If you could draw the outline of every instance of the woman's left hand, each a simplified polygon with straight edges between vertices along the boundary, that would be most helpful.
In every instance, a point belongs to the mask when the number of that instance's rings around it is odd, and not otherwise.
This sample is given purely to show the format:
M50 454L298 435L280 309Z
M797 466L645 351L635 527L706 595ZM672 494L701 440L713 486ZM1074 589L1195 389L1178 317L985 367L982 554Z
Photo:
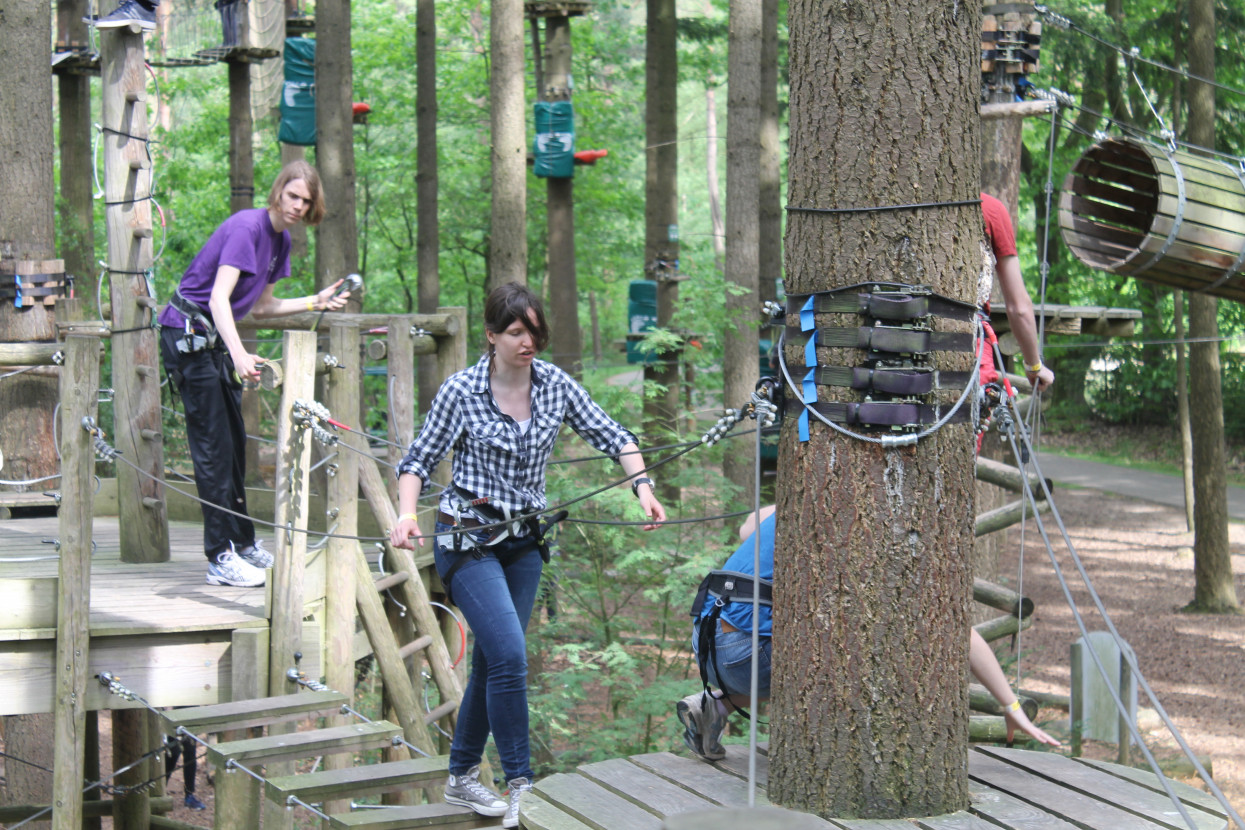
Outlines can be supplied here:
M1060 746L1060 742L1032 723L1022 709L1007 711L1004 716L1007 728L1007 740L1010 745L1013 740L1015 731L1020 730L1039 743L1055 746Z
M640 505L648 518L652 520L652 524L644 525L642 529L648 531L659 528L666 519L666 512L652 491L651 486L642 486L638 488Z

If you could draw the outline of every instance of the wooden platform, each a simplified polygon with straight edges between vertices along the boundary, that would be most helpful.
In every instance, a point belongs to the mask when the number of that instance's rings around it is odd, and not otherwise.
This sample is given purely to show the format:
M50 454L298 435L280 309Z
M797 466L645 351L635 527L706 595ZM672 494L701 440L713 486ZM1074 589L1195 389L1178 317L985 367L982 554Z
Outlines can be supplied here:
M269 628L267 588L239 588L207 585L201 523L170 522L171 560L163 563L133 564L121 562L117 519L97 516L94 521L95 553L92 559L89 672L107 671L119 676L124 684L158 706L200 705L230 700L230 644L235 630ZM0 698L0 715L51 712L58 576L57 552L52 542L59 531L56 517L0 520ZM321 630L318 620L324 592L323 556L312 554L305 576L305 598L310 619L303 623L303 668L313 677L321 676ZM108 694L94 683L88 685L88 708L122 708L133 705Z
M1153 774L1108 763L1073 759L1053 753L977 746L969 750L970 809L954 814L925 818L882 820L819 819L805 815L799 829L818 827L846 830L1076 830L1186 830L1186 826ZM714 764L665 752L582 765L575 774L557 774L536 782L533 798L524 797L520 826L535 830L661 830L666 817L686 812L721 809L721 819L703 824L726 830L741 830L745 825L731 822L731 811L747 808L747 747L727 746L727 759ZM1187 807L1199 830L1222 830L1227 814L1205 793L1174 781L1172 785ZM756 806L770 806L765 793L769 759L763 755L757 758L758 782Z

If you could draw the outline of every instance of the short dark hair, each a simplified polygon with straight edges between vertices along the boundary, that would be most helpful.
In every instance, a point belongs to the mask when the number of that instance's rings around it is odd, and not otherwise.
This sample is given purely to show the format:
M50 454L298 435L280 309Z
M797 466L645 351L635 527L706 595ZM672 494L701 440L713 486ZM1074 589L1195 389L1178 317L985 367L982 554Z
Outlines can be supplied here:
M280 195L286 186L292 181L301 179L306 185L310 196L310 204L303 220L307 226L316 226L321 222L327 210L319 175L313 166L304 160L295 160L284 166L274 182L268 198L268 208L280 208Z
M534 345L537 352L545 350L549 342L550 335L543 308L543 304L538 296L526 286L511 281L494 289L487 297L484 311L485 327L487 332L500 335L516 321L521 322L534 338ZM529 316L529 311L534 312L535 320L535 328Z

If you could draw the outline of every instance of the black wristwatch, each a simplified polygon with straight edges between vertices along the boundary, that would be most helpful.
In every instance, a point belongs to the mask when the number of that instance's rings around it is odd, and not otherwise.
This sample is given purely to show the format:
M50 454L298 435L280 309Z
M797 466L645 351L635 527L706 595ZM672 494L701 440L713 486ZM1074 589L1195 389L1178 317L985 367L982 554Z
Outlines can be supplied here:
M650 477L642 476L632 480L631 487L635 496L639 499L638 488L641 484L647 484L655 494L655 483Z

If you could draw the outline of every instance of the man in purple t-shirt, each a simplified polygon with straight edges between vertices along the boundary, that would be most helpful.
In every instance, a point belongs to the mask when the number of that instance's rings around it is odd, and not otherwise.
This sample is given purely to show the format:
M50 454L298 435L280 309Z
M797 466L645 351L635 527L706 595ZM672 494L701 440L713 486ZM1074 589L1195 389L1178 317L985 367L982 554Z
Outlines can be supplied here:
M240 211L227 219L215 231L187 269L169 305L160 313L162 358L167 371L183 401L188 442L204 517L204 546L208 561L207 583L248 587L262 585L274 558L256 539L254 526L247 514L244 485L246 436L241 409L242 380L258 381L260 356L247 352L234 322L250 313L259 320L305 311L342 309L350 293L334 294L342 280L308 297L280 300L273 295L273 284L290 274L290 228L300 222L317 226L326 210L317 171L303 160L287 165L278 176L269 195L267 207Z

